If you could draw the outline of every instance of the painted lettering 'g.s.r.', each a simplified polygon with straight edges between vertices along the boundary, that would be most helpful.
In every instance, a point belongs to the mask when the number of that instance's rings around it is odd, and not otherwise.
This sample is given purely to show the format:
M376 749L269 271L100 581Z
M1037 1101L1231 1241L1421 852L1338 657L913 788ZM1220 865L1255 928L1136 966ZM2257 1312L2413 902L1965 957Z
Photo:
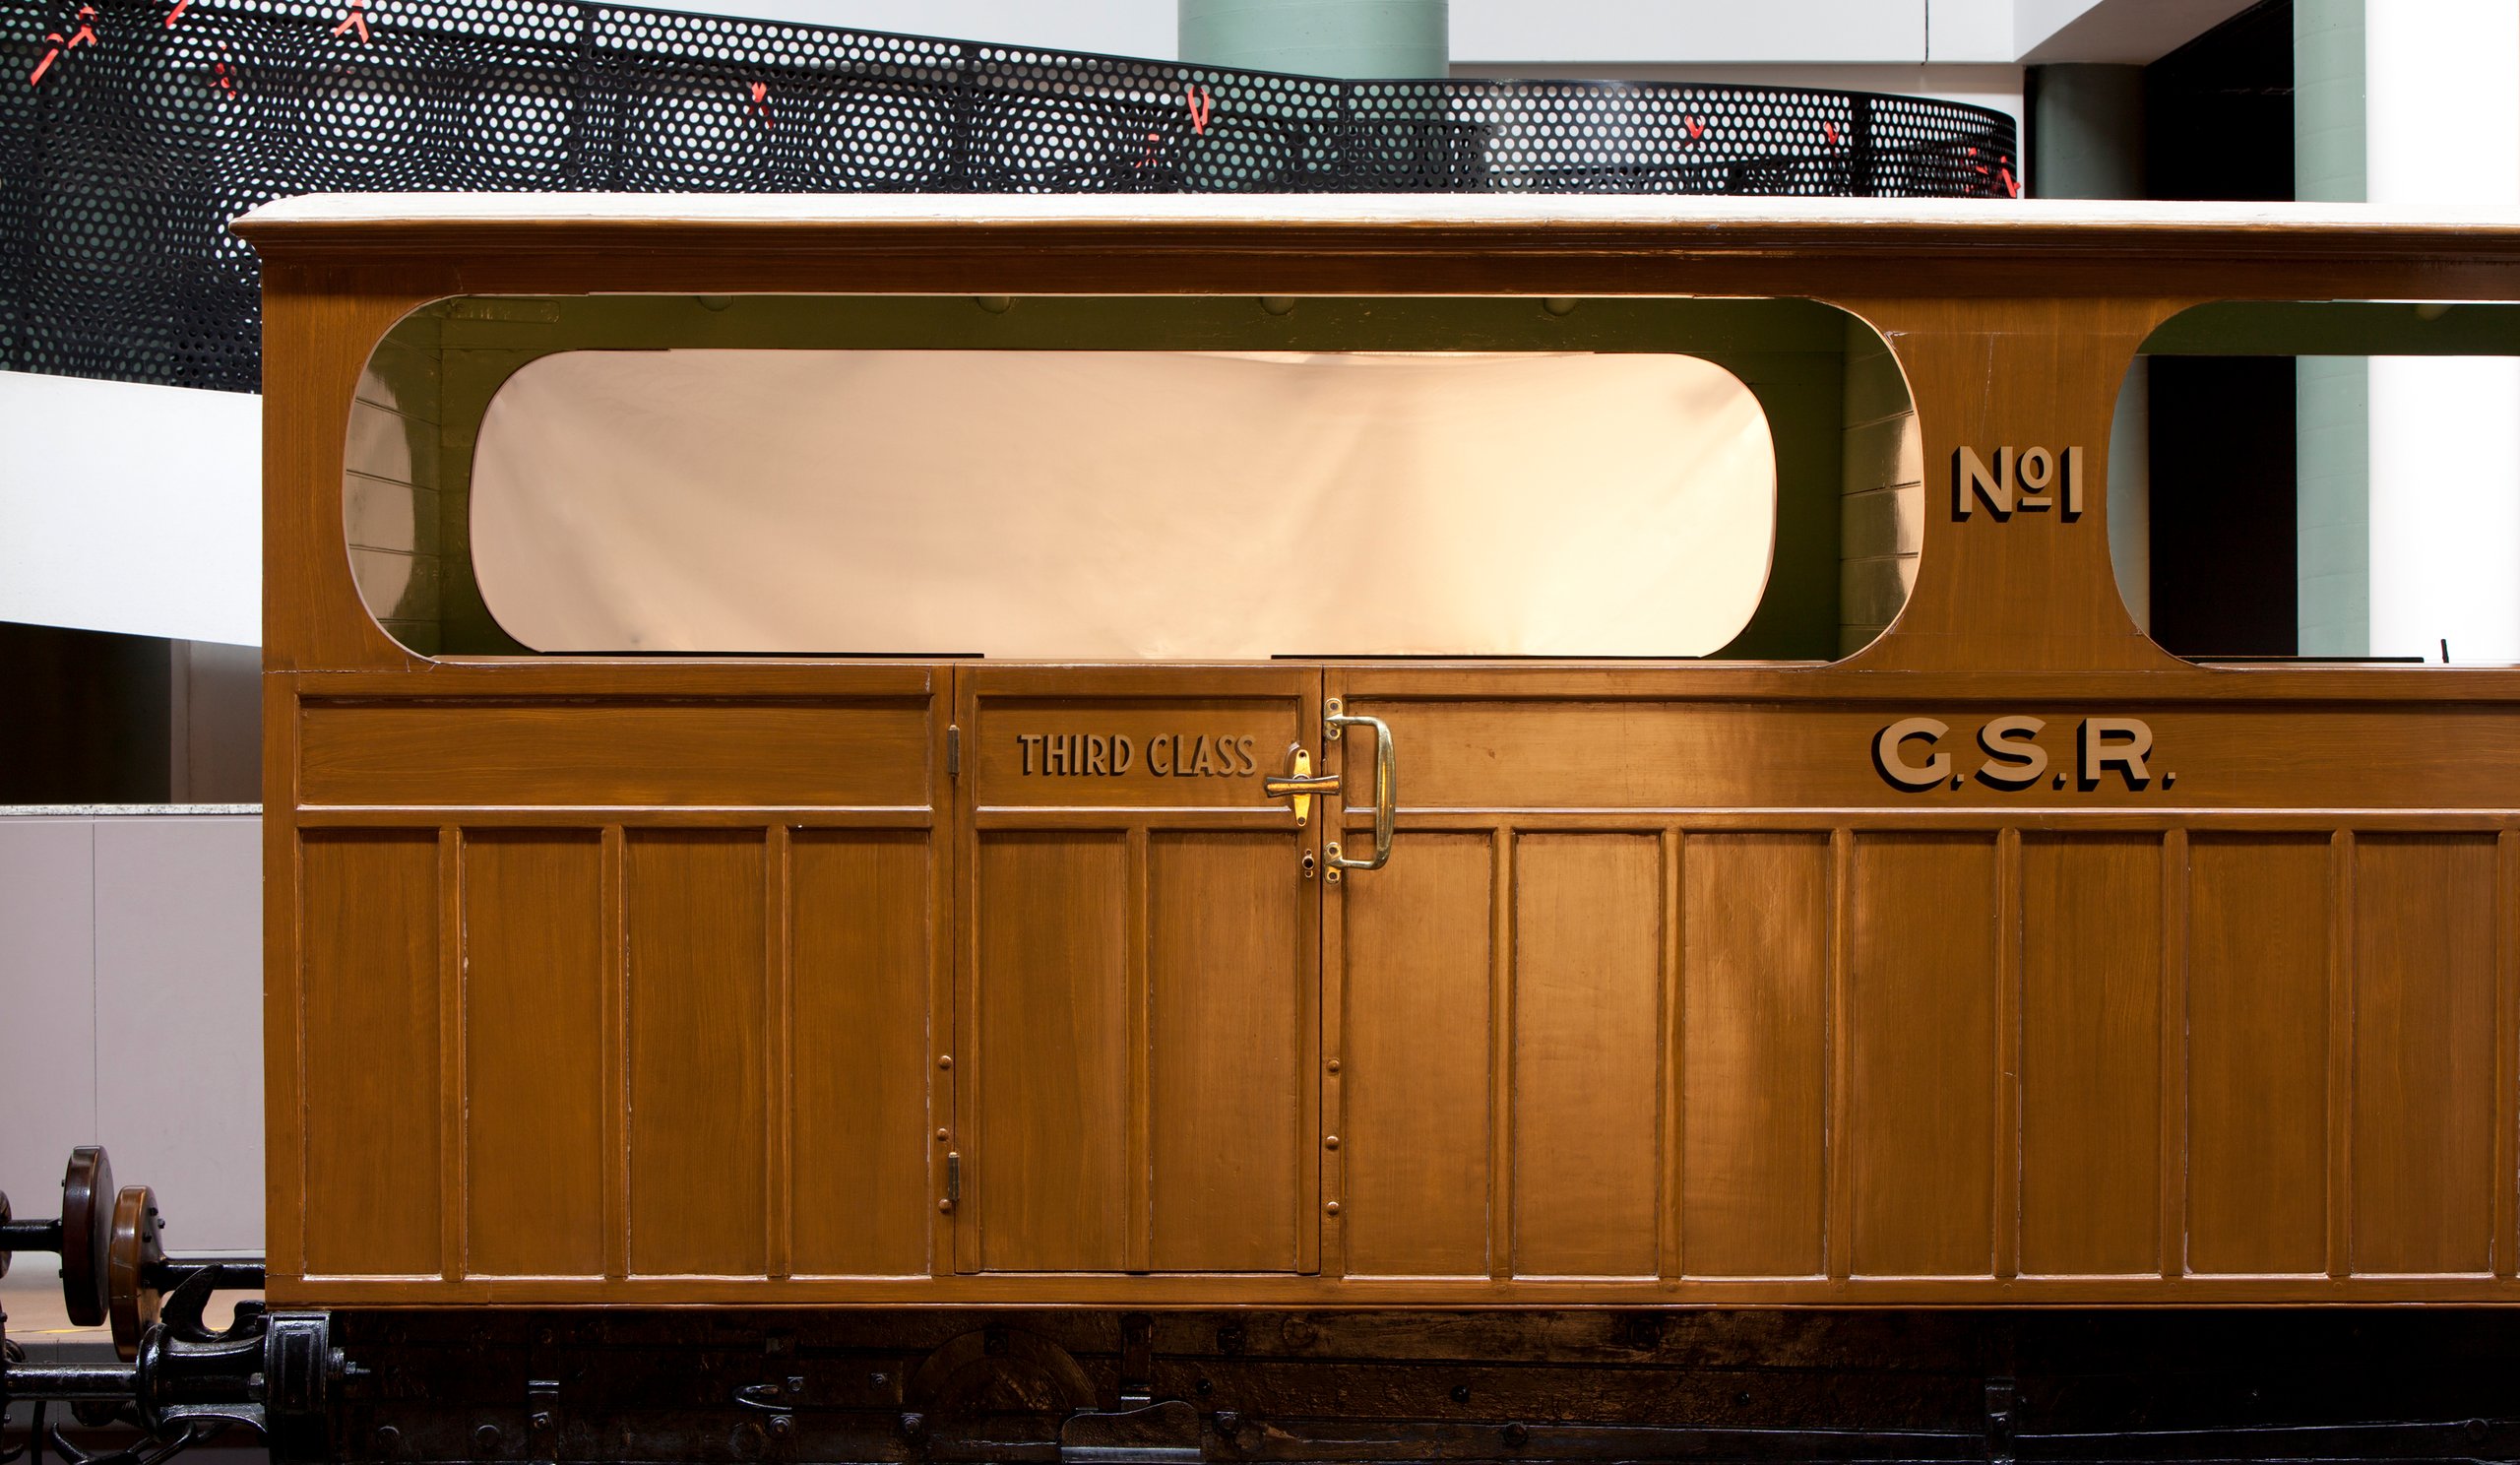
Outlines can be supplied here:
M1872 757L1877 772L1894 787L1912 793L1942 787L1962 788L1972 779L1989 788L2010 792L2031 789L2050 773L2050 752L2037 740L2048 722L2030 715L2012 714L1989 719L1978 728L1975 742L1984 760L1965 772L1945 745L1952 727L1931 717L1913 717L1888 724L1873 738ZM2095 791L2113 772L2128 790L2170 787L2177 775L2165 772L2156 779L2150 767L2155 735L2147 723L2138 718L2094 716L2075 724L2073 774L2053 773L2053 788Z

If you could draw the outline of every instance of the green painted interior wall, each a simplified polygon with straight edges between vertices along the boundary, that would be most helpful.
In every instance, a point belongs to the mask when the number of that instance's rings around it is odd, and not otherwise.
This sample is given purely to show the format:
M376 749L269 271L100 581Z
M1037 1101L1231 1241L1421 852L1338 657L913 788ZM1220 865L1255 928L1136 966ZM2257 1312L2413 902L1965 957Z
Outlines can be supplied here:
M1887 370L1858 371L1866 420L1907 411L1906 388L1876 335L1836 308L1800 300L1627 299L1546 303L1530 298L1315 298L1264 301L1247 296L1029 297L839 296L630 296L464 299L433 304L388 336L389 350L425 340L437 353L442 416L437 494L441 622L433 628L437 651L452 655L511 654L525 650L496 625L471 570L469 475L478 426L496 390L527 361L561 350L705 348L1670 351L1703 356L1735 373L1756 395L1771 424L1779 476L1777 542L1767 591L1750 623L1720 658L1824 662L1840 655L1847 504L1843 465L1860 435L1848 420L1849 350ZM1564 502L1565 485L1534 483L1534 502Z
M1449 74L1448 0L1178 0L1178 58L1189 63L1314 76L1363 79L1441 78Z
M2363 656L2369 653L2368 372L2363 360L2311 355L2297 362L2297 549L2299 653L2307 656ZM2295 57L2295 198L2305 201L2352 202L2366 198L2363 0L2294 0Z

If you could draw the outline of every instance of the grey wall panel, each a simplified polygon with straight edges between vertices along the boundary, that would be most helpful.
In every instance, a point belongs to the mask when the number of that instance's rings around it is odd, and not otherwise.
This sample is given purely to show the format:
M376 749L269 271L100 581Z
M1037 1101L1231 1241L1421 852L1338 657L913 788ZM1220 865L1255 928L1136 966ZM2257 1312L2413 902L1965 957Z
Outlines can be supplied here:
M260 818L251 816L175 815L99 818L95 826L96 1134L111 1152L119 1179L153 1185L167 1221L166 1244L175 1251L260 1250L263 1244L262 972Z
M71 1146L94 1141L96 1133L93 960L93 822L87 818L0 818L0 1113L9 1116L0 1129L0 1186L22 1218L55 1215L63 1164ZM25 1271L52 1275L43 1258L31 1258Z

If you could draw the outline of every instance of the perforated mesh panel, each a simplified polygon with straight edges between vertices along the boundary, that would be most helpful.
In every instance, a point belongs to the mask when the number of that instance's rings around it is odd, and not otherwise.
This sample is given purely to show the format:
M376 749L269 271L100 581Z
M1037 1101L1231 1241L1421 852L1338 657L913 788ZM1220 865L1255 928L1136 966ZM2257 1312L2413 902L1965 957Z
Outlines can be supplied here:
M8 9L0 109L0 367L243 390L259 385L257 263L224 223L273 197L325 191L483 190L1024 192L1504 192L1995 197L2015 192L2009 118L1938 100L1777 89L1582 82L1345 82L546 0L37 0Z

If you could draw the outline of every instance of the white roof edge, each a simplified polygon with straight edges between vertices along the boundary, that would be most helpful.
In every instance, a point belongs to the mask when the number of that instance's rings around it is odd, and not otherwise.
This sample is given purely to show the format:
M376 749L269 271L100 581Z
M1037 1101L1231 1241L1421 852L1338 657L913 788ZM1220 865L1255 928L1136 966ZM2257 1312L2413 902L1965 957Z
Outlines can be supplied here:
M535 221L850 223L1859 223L1965 225L2040 224L2327 225L2353 227L2520 227L2520 207L2498 205L2408 207L2364 204L2035 200L1722 198L1624 196L1374 195L1168 195L1155 196L489 193L314 194L276 201L241 216L253 224L480 223Z

